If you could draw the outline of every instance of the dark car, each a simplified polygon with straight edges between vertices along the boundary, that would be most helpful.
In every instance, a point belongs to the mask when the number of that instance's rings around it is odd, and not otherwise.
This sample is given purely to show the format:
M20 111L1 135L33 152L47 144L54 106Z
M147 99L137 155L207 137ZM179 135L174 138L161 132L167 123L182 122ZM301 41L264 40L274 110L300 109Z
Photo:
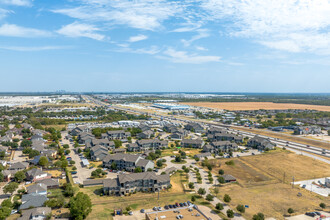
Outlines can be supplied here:
M183 207L183 203L179 203L180 207Z
M169 205L169 208L172 209L174 207L171 205Z
M143 209L140 210L141 213L145 213L145 210Z
M306 212L305 215L313 217L317 216L316 215L316 213L312 212Z
M180 205L176 202L175 205L178 206Z
M188 206L187 202L182 203L185 205L183 206Z
M321 213L317 211L314 212L314 213L319 216L321 216Z
M165 209L169 209L169 206L167 205L164 206Z

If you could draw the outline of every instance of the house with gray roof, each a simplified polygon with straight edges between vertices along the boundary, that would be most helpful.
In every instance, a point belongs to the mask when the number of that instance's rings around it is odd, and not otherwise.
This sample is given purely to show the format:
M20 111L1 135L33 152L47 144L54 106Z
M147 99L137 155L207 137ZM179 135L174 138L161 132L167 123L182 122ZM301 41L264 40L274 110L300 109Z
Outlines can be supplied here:
M115 130L111 131L107 131L108 139L111 140L115 140L115 139L119 140L128 139L126 138L131 137L131 133L129 132L127 132L123 130Z
M19 220L42 220L46 219L49 214L51 214L51 208L47 207L38 207L36 208L29 209L27 210L23 210L22 212L22 216L16 219Z
M51 178L47 179L45 179L37 180L36 183L41 183L45 185L46 185L47 189L50 189L59 188L59 179Z
M234 151L238 149L238 145L235 143L233 143L229 141L214 141L216 142L211 142L210 144L213 148L214 151L219 152L225 152Z
M51 178L51 174L47 173L48 172L44 172L40 169L34 168L32 169L27 171L26 174L26 179L33 182L44 179L49 179Z
M185 125L184 128L185 130L194 132L199 133L203 133L204 131L203 125L202 127L200 124L196 123L189 123Z
M46 195L32 194L23 194L21 199L22 203L19 208L19 210L26 209L28 209L32 207L40 207L44 205L45 201L47 201L47 199Z
M91 159L95 161L103 160L107 155L109 155L108 147L107 149L106 147L99 145L92 147L90 151Z
M181 142L181 147L186 148L202 148L202 147L204 143L204 141L200 139L183 139Z
M125 195L139 191L144 192L154 192L162 190L168 188L170 185L170 178L168 174L160 175L155 174L157 173L151 172L146 172L144 173L120 174L116 178L112 179L105 179L103 182L103 191L105 195Z
M136 143L138 146L137 151L143 151L151 149L156 150L156 149L160 149L164 147L168 147L168 142L166 141L162 141L158 139L149 139L145 140L137 140Z
M248 147L254 148L259 150L263 150L270 149L268 150L274 149L275 146L276 148L276 144L273 143L269 140L265 138L259 137L261 136L256 135L256 136L249 140L247 144Z
M47 186L45 184L41 183L36 183L36 184L29 186L26 188L28 194L32 194L47 195Z
M145 130L147 131L144 131L140 133L137 134L137 138L146 139L150 139L154 134L154 132L150 130Z
M139 155L127 154L117 153L119 154L113 154L106 156L103 160L103 167L110 168L111 168L112 163L116 165L116 169L121 170L131 171L132 173L136 167L140 167L144 173L145 172L150 168L151 169L155 168L154 167L154 162L150 160L145 159Z
M9 170L20 171L28 168L29 166L30 165L26 162L19 162L11 164L11 166L7 169Z

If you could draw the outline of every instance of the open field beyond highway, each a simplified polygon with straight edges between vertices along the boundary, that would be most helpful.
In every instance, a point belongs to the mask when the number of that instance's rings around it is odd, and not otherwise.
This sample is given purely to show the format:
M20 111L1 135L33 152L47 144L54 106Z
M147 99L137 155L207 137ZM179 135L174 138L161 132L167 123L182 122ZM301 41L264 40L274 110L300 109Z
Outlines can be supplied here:
M258 110L260 109L271 110L280 109L278 110L285 109L306 109L313 110L326 111L330 111L330 106L311 105L299 104L283 103L261 102L188 102L184 103L181 104L184 104L194 106L205 107L217 109L234 110Z
M330 168L328 164L315 160L305 156L295 154L284 150L279 149L275 151L259 155L247 157L236 158L221 160L221 167L227 174L231 174L237 178L238 184L226 184L220 188L219 198L223 198L224 194L229 194L233 200L230 203L231 207L236 207L238 204L249 205L244 215L249 220L255 213L260 212L264 213L266 217L274 217L278 219L284 219L283 215L287 213L287 209L291 207L298 213L303 213L309 210L316 210L321 202L329 204L330 198L326 198L297 187L293 188L290 184L294 175L296 181L301 180L311 179L315 177L323 177L330 176ZM223 162L233 160L235 165L227 165ZM218 173L219 167L212 171ZM302 193L301 197L297 196L298 192Z

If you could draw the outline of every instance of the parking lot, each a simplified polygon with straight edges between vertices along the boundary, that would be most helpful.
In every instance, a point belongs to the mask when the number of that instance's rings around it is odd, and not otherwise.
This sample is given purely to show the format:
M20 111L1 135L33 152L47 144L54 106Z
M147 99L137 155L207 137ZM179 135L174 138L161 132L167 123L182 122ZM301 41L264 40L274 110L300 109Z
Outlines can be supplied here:
M68 133L62 133L62 145L67 144L69 145L70 153L68 156L70 156L75 163L77 174L74 174L72 175L74 183L78 184L82 184L84 180L88 179L91 175L91 172L95 170L96 168L89 169L88 167L82 167L82 164L81 159L73 145L73 143L69 142L71 141L64 138L67 134Z
M325 178L318 178L320 179L315 179L307 180L303 181L295 182L295 185L299 185L300 187L305 188L305 189L323 196L328 197L328 196L330 193L330 188L325 187L323 186L325 183Z

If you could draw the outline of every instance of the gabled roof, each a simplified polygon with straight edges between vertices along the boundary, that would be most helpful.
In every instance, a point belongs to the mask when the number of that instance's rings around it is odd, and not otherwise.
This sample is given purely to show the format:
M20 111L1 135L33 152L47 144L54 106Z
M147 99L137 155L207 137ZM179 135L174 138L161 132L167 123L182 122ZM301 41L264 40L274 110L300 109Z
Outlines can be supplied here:
M38 193L42 192L47 191L47 186L45 184L41 183L37 183L37 184L32 185L26 188L27 189L27 193L29 194L34 193Z
M27 168L29 164L25 162L19 162L12 164L9 169L12 169L10 170L15 169L26 169Z
M129 154L117 153L118 154L114 154L106 156L103 160L105 162L109 162L111 160L121 160L129 162L135 162L133 163L137 162L138 159L140 159L140 156L138 155Z
M36 207L38 208L34 208L26 210L25 209L22 213L22 216L17 219L18 220L29 220L32 218L30 217L37 216L42 216L40 215L44 216L49 215L47 214L51 213L51 208L47 207Z
M200 139L184 139L180 142L183 144L201 144L204 142Z
M47 185L45 186L49 187L59 186L59 181L60 180L56 179L50 178L52 179L48 179L38 180L37 183L41 183Z
M22 197L22 205L18 208L21 209L27 209L31 207L39 207L43 206L44 203L47 199L46 195L32 194L23 194Z
M28 171L27 170L27 175L34 177L39 176L37 175L49 174L47 173L42 171L42 170L35 168L32 169Z

